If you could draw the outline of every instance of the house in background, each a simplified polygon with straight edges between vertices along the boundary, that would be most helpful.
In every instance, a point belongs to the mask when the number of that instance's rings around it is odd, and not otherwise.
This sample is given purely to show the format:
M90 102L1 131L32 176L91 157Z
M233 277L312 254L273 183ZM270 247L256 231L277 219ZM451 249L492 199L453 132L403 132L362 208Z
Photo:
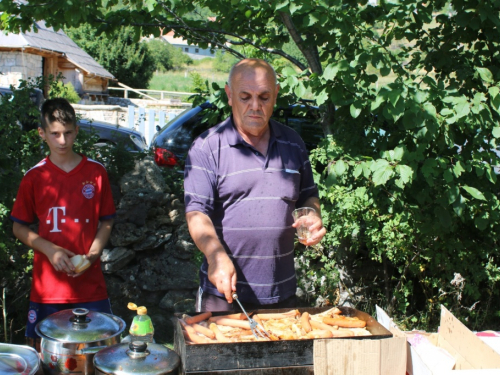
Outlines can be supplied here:
M20 80L42 76L48 77L51 73L55 78L60 73L65 77L63 83L71 82L80 97L92 101L105 101L108 95L108 86L109 80L115 80L114 76L101 66L94 59L78 46L61 30L55 32L51 27L47 27L44 22L40 21L35 24L38 32L31 31L18 34L5 34L0 32L0 71L4 74L0 75L0 86L17 86Z
M215 57L215 50L210 51L210 48L200 48L199 46L195 45L188 44L188 42L182 38L174 36L174 31L171 31L166 34L161 36L162 39L170 44L175 47L179 48L191 58L194 60L201 59L208 57Z

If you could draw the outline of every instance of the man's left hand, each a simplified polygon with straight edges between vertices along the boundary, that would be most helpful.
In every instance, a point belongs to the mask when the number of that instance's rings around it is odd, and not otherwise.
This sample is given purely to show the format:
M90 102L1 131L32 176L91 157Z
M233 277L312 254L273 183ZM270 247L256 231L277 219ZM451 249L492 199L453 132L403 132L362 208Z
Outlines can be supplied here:
M321 217L317 216L315 216L313 220L313 222L309 227L309 231L311 234L309 238L302 240L299 241L306 246L313 246L319 243L322 239L326 233L326 229L323 226L322 222ZM298 223L294 223L293 226L294 227L298 226Z

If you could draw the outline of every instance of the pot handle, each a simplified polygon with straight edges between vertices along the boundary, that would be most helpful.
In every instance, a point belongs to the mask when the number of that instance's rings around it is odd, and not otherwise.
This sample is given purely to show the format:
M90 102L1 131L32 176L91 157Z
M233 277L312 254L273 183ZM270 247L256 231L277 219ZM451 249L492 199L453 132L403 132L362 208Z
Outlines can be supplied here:
M90 347L84 348L75 352L76 355L80 355L95 354L102 349L107 348L107 346L97 346L93 347Z

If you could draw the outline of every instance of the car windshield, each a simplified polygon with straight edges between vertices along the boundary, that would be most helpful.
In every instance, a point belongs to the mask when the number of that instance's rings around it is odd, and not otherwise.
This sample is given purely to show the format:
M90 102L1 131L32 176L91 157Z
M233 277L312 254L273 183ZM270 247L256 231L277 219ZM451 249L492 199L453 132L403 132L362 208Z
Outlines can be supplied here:
M172 130L169 136L166 140L166 147L170 146L174 150L186 150L190 148L192 141L211 126L208 122L202 122L203 116L203 111L198 114L185 122L180 126ZM175 139L175 144L171 141Z

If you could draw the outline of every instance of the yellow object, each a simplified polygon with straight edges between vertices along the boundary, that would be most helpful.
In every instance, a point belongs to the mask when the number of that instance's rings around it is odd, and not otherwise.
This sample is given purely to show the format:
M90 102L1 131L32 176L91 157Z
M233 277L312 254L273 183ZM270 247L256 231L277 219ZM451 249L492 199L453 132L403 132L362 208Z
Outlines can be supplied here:
M153 338L154 330L151 319L147 314L147 308L144 306L140 306L138 307L135 303L129 302L127 308L131 310L136 310L137 314L133 319L129 332L131 336L135 339L139 339L144 341L153 342Z
M137 310L137 305L133 303L129 302L127 306L128 309L133 310Z

